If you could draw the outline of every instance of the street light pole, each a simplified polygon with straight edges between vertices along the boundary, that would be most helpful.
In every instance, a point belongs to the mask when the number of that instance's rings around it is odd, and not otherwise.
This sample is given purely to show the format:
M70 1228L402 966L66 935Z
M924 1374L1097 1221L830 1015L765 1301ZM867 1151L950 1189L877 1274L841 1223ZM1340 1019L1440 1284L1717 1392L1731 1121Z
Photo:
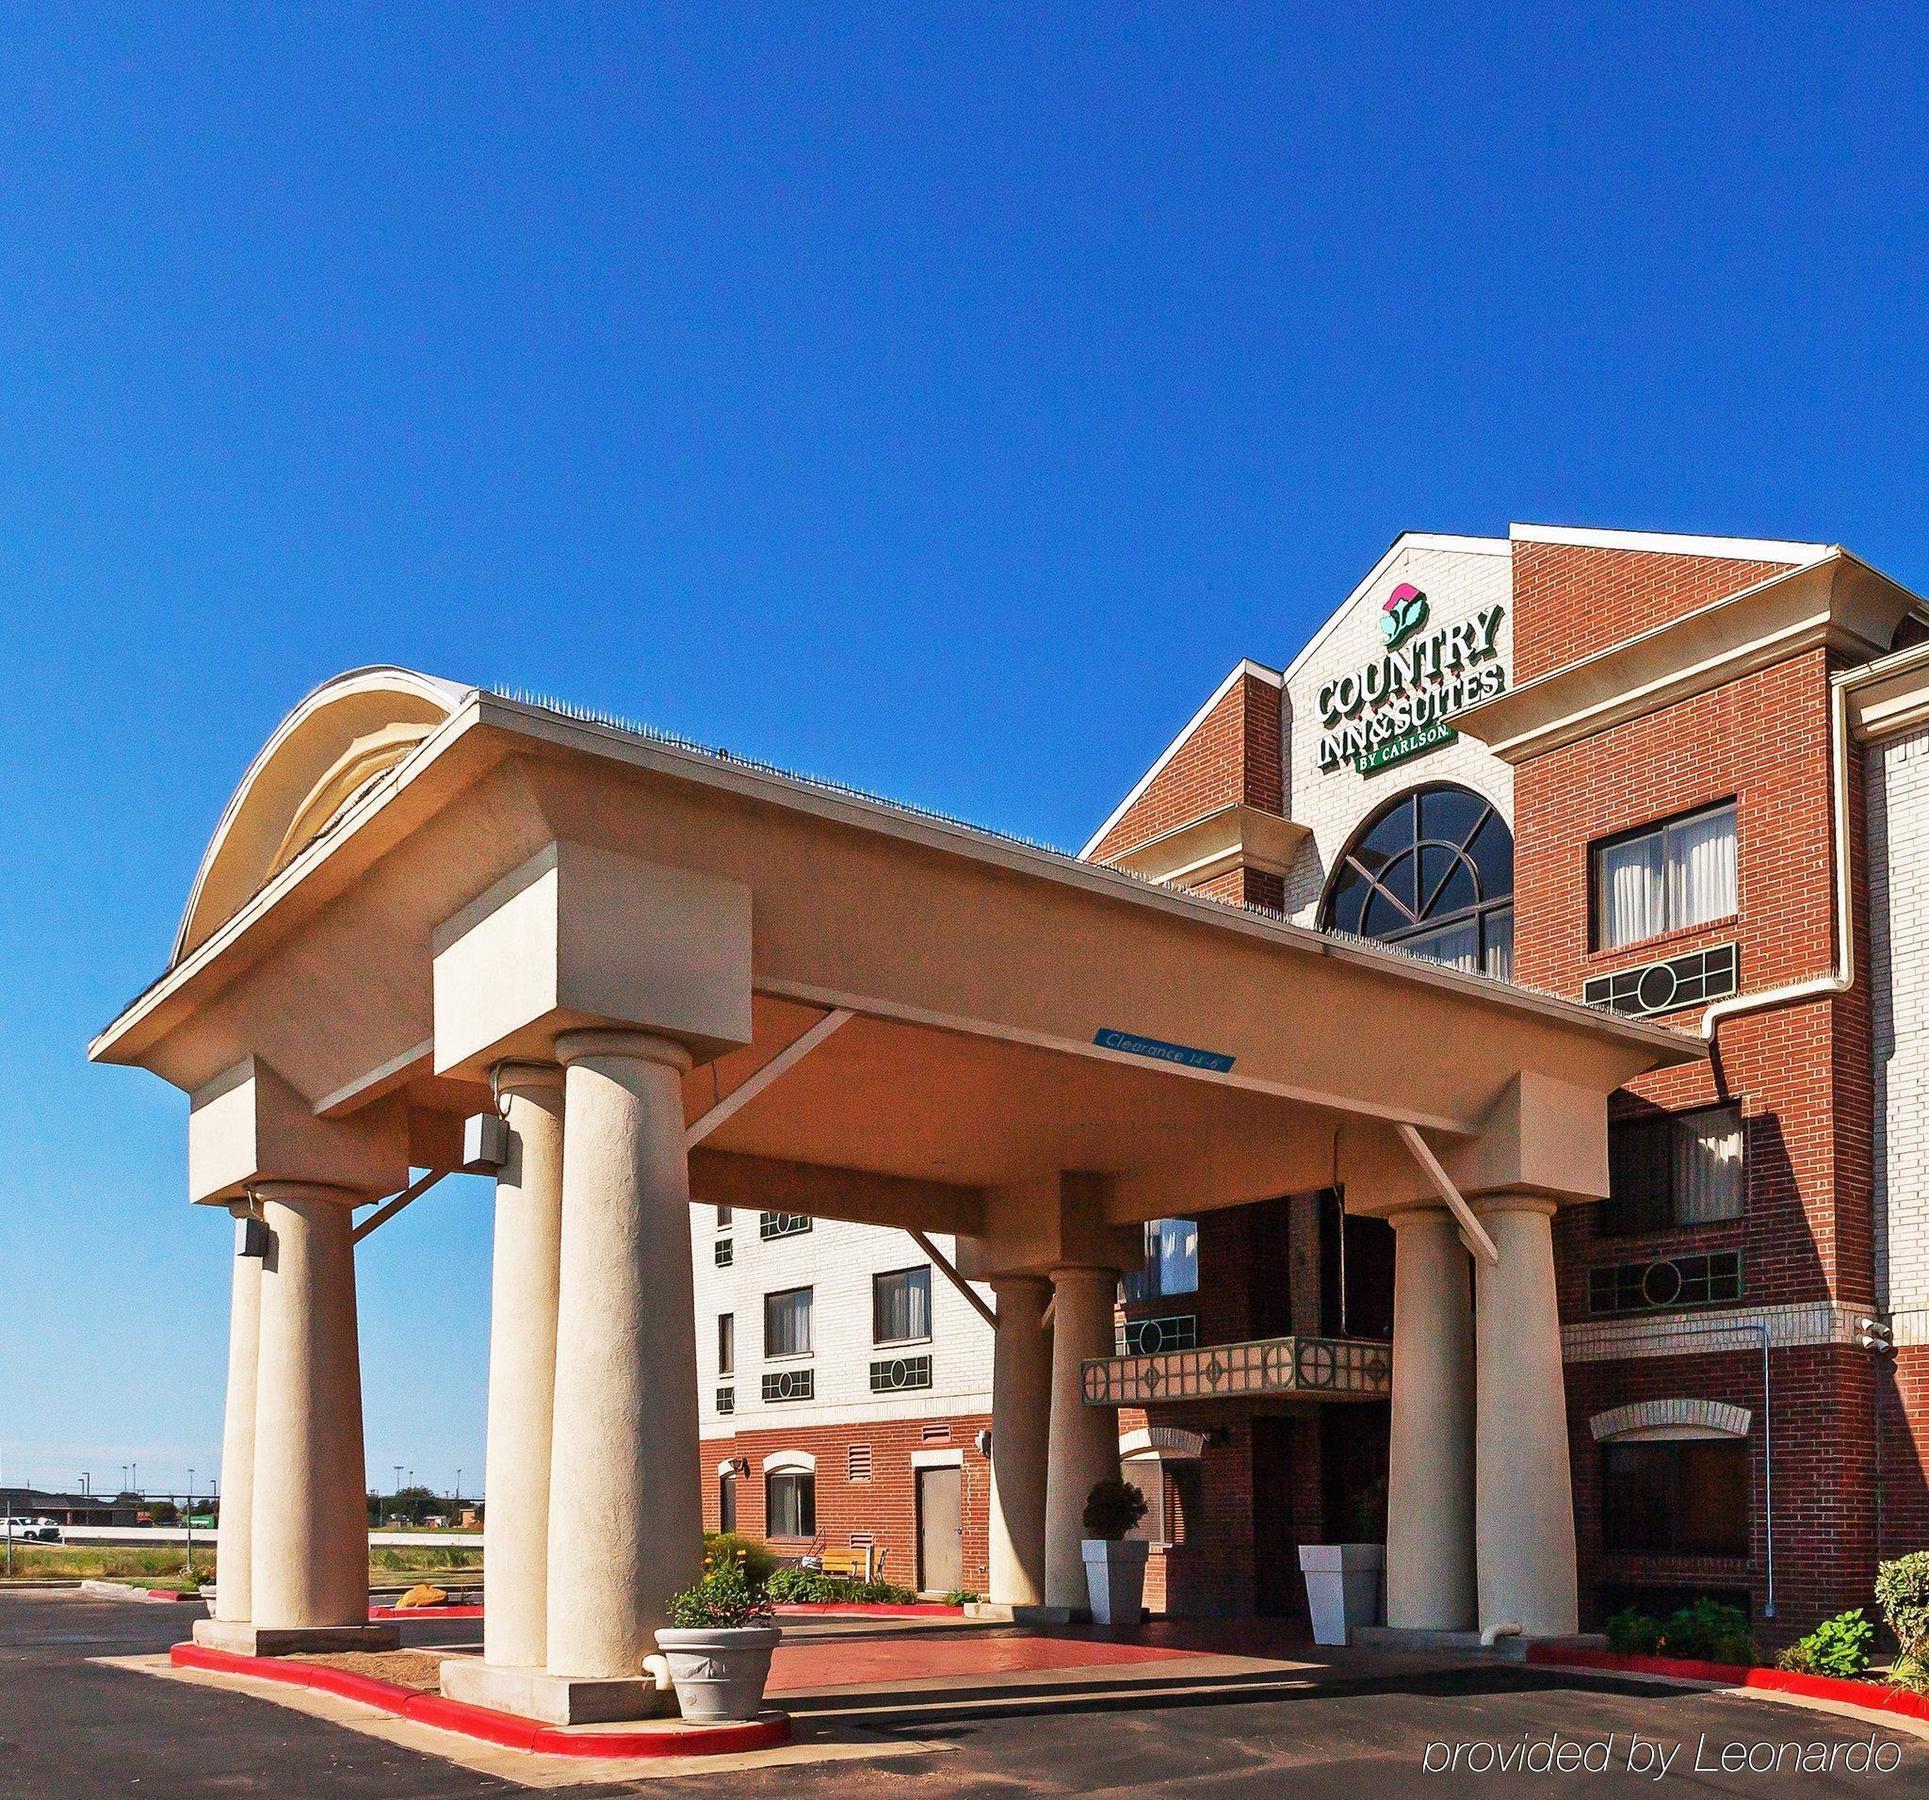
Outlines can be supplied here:
M194 1469L190 1466L188 1470L187 1504L185 1516L186 1530L186 1547L184 1572L191 1580L193 1575L192 1556Z

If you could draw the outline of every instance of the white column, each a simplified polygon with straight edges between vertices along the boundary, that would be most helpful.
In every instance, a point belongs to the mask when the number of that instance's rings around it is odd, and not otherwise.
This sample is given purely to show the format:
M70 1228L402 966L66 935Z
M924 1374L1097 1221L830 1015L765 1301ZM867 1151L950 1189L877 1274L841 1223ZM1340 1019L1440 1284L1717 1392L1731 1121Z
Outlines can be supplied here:
M1479 1619L1483 1626L1513 1620L1529 1635L1566 1635L1578 1629L1576 1558L1566 1410L1551 1226L1554 1204L1531 1194L1505 1193L1479 1198L1473 1205L1500 1253L1498 1265L1476 1264L1476 1529Z
M555 1064L524 1062L498 1067L494 1084L510 1128L509 1158L496 1180L487 1430L484 1658L490 1665L540 1669L546 1662L549 1507L562 1219L564 1074Z
M691 1060L681 1045L640 1032L586 1031L566 1034L556 1047L567 1072L558 1330L550 1490L547 1654L549 1671L565 1677L634 1678L653 1646L669 1595L695 1581L701 1567L700 1470L688 1180L680 1081Z
M992 1456L989 1510L989 1600L1000 1605L1037 1606L1044 1598L1046 1481L1052 1393L1052 1334L1041 1322L1051 1283L1039 1276L1003 1276L991 1281L997 1307L992 1388Z
M306 1182L268 1182L256 1189L271 1237L260 1281L260 1322L252 1531L252 1621L257 1628L286 1629L319 1626L367 1626L368 1534L351 1208L357 1196L344 1190Z
M240 1255L237 1241L232 1270L229 1356L222 1444L217 1540L217 1602L212 1615L223 1622L244 1623L252 1617L252 1518L256 1431L256 1407L263 1258ZM247 1208L235 1209L237 1240Z
M1477 1617L1474 1548L1474 1333L1469 1262L1453 1218L1441 1207L1429 1206L1393 1213L1388 1220L1395 1230L1394 1331L1387 1534L1387 1622L1390 1627L1423 1630L1467 1630Z
M1045 1515L1045 1605L1056 1608L1085 1609L1089 1604L1081 1549L1084 1507L1092 1486L1119 1473L1117 1420L1114 1409L1083 1405L1082 1361L1114 1354L1114 1306L1119 1275L1114 1269L1075 1266L1054 1269L1050 1412Z

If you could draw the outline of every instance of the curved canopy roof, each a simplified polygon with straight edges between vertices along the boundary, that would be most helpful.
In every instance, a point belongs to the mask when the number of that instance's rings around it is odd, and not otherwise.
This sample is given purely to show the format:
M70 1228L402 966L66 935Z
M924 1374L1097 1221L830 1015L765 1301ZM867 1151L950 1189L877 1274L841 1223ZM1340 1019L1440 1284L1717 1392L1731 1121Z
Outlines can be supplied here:
M470 689L397 666L376 665L349 671L317 686L287 715L250 764L224 810L195 877L170 956L170 968L205 941L258 890L328 828L348 802L395 766L456 708Z

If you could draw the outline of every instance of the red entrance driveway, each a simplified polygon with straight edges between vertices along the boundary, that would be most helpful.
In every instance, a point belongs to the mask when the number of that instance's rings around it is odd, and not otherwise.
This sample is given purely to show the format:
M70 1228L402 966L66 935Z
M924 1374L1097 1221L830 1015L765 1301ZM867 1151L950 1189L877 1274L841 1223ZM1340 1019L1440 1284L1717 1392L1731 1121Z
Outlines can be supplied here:
M775 1652L767 1692L777 1695L939 1679L967 1678L1002 1674L1169 1661L1201 1653L1153 1644L1009 1634L962 1629L922 1635L843 1636L782 1642Z

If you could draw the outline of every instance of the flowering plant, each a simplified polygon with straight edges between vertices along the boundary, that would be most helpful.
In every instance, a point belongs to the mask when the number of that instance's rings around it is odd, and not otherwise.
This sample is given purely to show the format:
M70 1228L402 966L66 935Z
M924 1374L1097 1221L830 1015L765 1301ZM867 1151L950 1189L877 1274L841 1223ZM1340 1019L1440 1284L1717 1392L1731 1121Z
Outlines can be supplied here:
M774 1613L765 1587L750 1576L742 1553L732 1557L705 1559L705 1573L695 1585L674 1595L668 1603L669 1623L675 1629L738 1628L772 1624Z

